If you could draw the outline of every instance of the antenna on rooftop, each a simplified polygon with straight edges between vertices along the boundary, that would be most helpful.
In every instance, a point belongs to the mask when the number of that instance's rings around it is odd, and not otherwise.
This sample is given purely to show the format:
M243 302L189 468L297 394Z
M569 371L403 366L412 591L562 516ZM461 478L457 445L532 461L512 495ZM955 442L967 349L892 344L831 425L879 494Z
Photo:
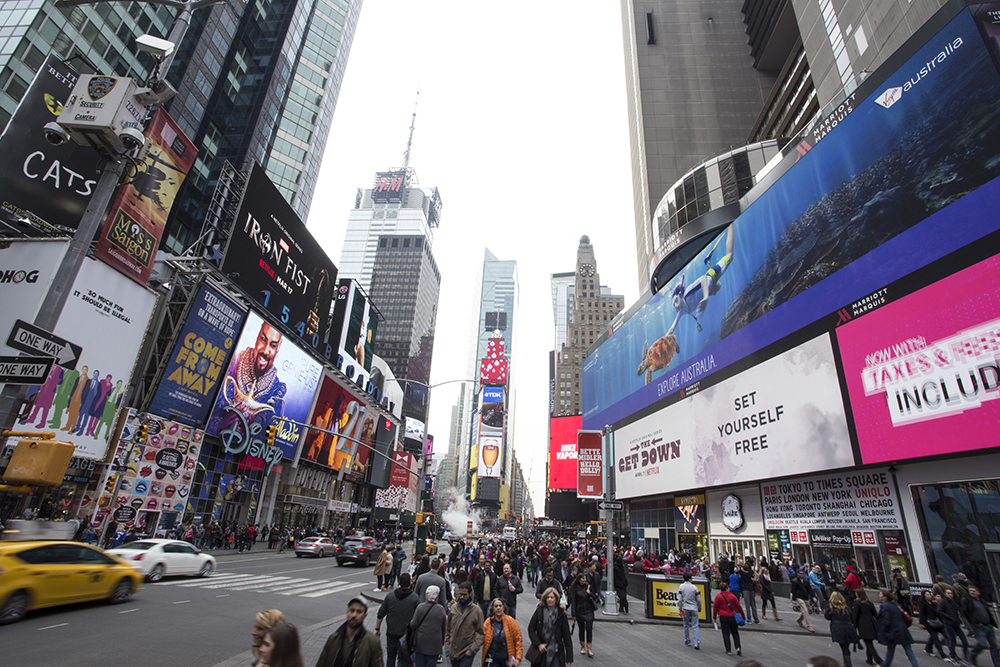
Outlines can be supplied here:
M409 129L409 136L406 149L404 155L403 169L407 170L409 165L412 141L415 128L415 123L417 103L419 102L419 91L417 91L417 96L414 107L414 111L412 115L411 125Z

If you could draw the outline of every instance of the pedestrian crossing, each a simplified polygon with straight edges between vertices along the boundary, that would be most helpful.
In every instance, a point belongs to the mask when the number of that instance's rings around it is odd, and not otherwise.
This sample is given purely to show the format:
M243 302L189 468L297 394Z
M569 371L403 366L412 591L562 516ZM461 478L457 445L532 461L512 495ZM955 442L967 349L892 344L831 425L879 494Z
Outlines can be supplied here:
M341 580L313 579L286 576L241 574L235 573L217 573L209 577L195 580L184 579L156 582L154 586L174 586L178 588L197 588L206 590L245 591L311 598L319 598L351 589L364 587L371 584L367 582L350 582Z

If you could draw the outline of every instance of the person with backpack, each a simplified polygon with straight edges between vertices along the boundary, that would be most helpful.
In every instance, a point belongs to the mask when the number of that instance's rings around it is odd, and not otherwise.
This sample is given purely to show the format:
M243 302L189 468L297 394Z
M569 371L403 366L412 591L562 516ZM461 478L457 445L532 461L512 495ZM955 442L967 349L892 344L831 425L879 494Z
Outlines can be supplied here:
M386 623L386 667L396 667L398 662L399 667L410 667L411 663L410 656L404 651L400 650L400 641L406 634L406 630L409 623L413 618L419 602L418 596L410 590L411 582L409 573L404 573L399 576L399 587L386 596L377 613L375 628L376 637L381 637L381 626L384 618Z
M880 595L881 603L878 616L879 627L878 631L880 643L886 644L886 651L882 667L887 667L891 665L896 647L901 646L913 667L920 667L912 649L913 639L906 621L907 616L903 610L898 604L894 593L888 590L881 590Z

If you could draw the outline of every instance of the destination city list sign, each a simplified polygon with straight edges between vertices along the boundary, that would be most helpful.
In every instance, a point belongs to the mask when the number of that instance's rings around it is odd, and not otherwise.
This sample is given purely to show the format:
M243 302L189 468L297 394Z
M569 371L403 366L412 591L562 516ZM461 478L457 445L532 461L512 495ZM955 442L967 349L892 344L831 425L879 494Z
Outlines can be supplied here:
M760 485L766 529L850 529L891 530L902 529L901 511L892 480L886 469L796 478L782 482L767 482Z

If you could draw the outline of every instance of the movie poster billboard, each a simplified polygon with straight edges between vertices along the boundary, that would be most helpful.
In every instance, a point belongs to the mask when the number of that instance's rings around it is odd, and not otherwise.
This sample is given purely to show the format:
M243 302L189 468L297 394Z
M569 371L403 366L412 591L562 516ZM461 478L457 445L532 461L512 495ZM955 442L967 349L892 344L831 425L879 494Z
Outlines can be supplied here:
M1000 369L997 342L1000 338L1000 257L993 256L910 294L894 300L839 327L836 332L862 458L866 464L977 450L990 443L983 442L983 434L995 432L1000 424Z
M181 423L150 414L147 423L149 427L147 441L142 445L134 443L134 437L141 423L134 408L130 408L114 456L115 467L125 467L124 472L109 474L104 481L104 486L98 488L96 502L90 494L85 497L81 513L94 512L94 521L100 526L108 514L121 507L130 507L136 511L135 520L126 523L127 527L135 526L140 532L154 535L159 523L160 513L174 513L181 516L186 510L196 467L203 444L203 431ZM120 478L118 497L111 495L119 477Z
M604 497L604 480L605 474L602 435L600 431L579 431L577 437L577 497L581 499L598 499Z
M346 475L354 481L363 481L375 442L376 421L383 419L374 409L370 411L365 401L352 393L336 381L332 375L324 374L310 423L318 429L309 429L300 459L330 467L337 471L346 466ZM355 441L359 441L367 446L361 446Z
M117 423L118 408L129 385L133 369L156 298L154 293L125 278L102 262L84 259L53 334L83 348L73 369L54 364L44 384L29 389L28 405L14 430L37 430L56 431L57 439L73 442L76 446L74 457L103 460ZM39 304L21 300L4 304L5 316L31 322Z
M598 428L618 422L827 315L999 228L1000 217L995 214L996 180L1000 173L1000 79L968 10L964 10L829 133L835 139L818 143L698 254L693 260L584 360L583 368L583 428ZM984 209L985 215L966 215L970 209Z
M373 345L379 321L379 314L355 279L340 279L338 283L330 332L330 344L343 362L339 369L360 388L366 388L370 378L374 354Z
M855 462L829 334L824 334L615 431L613 461L617 498L627 498L691 490L853 466Z
M500 478L503 468L504 404L503 388L499 387L484 387L482 391L479 427L477 476L480 481L486 478Z
M176 195L199 152L161 105L155 112L146 133L148 148L143 166L134 177L119 189L97 243L96 256L141 285L148 283L157 249Z
M244 311L207 283L203 283L200 287L153 397L149 410L189 426L202 426L207 419L243 321Z
M240 458L239 467L253 470L270 468L281 464L282 458L294 459L303 430L298 424L277 420L282 417L306 424L323 367L255 312L247 313L243 330L221 386L205 434L218 437L226 451ZM274 447L267 445L267 429L273 422L278 424L277 438Z
M323 353L330 362L337 361L332 348L326 349L330 310L337 270L333 263L259 165L254 163L232 231L221 269L227 275L264 309L296 333L306 345Z
M577 482L577 433L582 427L582 416L557 417L550 420L550 439L548 473L548 489L552 491L563 490L575 491Z
M44 125L57 119L78 78L78 73L55 54L49 54L29 86L0 138L0 213L11 222L23 216L47 230L72 233L78 226L96 186L99 175L100 156L91 148L69 141L54 147L44 137ZM38 232L30 226L14 223L22 233L31 234Z

